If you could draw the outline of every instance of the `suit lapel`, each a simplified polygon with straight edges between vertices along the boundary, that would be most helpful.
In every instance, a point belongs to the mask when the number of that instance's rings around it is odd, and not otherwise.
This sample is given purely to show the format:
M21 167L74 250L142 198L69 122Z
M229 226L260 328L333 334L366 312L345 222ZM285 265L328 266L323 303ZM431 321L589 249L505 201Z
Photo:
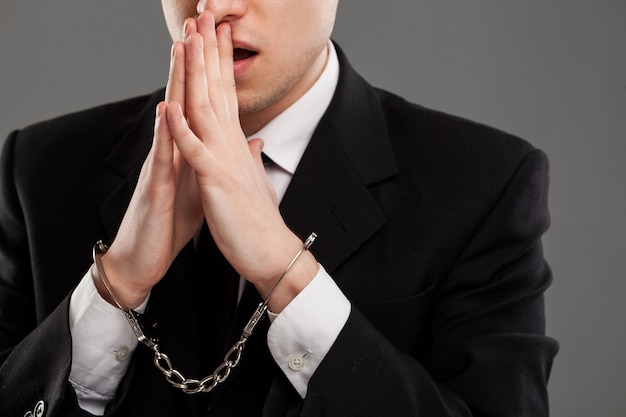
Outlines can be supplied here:
M397 170L390 146L384 118L375 90L364 81L350 66L342 52L338 49L341 71L336 93L326 113L320 122L304 154L281 203L281 212L288 226L304 239L313 230L319 235L312 251L330 274L337 268L380 228L385 224L384 213L369 192L368 187L394 176Z
M100 211L101 223L107 240L111 241L116 234L131 197L135 188L142 164L151 147L154 122L154 114L157 103L163 98L164 90L159 90L149 97L147 102L127 132L120 140L118 144L106 158L102 178L100 193L108 197L101 206Z

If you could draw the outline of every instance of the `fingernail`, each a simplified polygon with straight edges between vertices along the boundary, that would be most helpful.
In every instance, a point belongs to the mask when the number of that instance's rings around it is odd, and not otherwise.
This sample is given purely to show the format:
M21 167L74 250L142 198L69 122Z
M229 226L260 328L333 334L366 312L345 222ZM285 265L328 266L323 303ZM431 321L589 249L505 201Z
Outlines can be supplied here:
M198 14L200 14L205 10L206 6L206 0L199 0L197 4L197 8L196 10Z
M167 106L165 102L163 101L159 103L156 108L156 120L157 122L161 120L163 116L166 106Z
M182 118L184 117L182 110L182 108L180 104L179 103L175 103L175 113L177 117Z
M184 22L183 31L183 38L186 39L188 35L188 20L187 18Z
M175 43L173 43L171 47L171 58L172 60L175 56Z

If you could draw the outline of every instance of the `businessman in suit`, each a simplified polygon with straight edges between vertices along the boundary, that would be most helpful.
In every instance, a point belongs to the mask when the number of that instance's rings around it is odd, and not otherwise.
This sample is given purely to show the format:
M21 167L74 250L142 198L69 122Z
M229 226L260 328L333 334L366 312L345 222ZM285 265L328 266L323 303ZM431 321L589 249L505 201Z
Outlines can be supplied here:
M546 384L557 343L544 335L543 294L552 276L543 258L540 239L548 225L546 156L528 143L493 129L418 106L370 86L351 68L344 54L329 41L337 1L163 0L163 9L174 43L166 91L100 107L41 123L11 134L2 151L0 178L0 404L2 415L382 416L548 415ZM260 300L268 300L270 318L261 321L247 339L241 355L228 353ZM170 363L136 338L119 307L136 310L143 333L171 359ZM201 379L225 361L231 373L211 389ZM100 249L93 264L90 248L100 238L111 247ZM304 250L303 239L313 230L319 237L310 250Z

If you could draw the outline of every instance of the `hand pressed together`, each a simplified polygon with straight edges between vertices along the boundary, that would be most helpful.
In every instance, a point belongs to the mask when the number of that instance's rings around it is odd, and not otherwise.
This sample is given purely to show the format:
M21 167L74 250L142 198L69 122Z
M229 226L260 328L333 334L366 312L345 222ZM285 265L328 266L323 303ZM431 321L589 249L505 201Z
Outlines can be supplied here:
M184 40L173 43L171 61L165 101L158 104L152 148L144 163L137 186L114 242L102 261L114 291L130 308L139 305L163 276L181 249L194 236L205 219L218 247L235 270L255 285L263 297L267 295L292 258L302 245L302 241L290 231L280 215L275 193L265 174L261 159L262 139L247 141L240 124L233 66L233 49L229 22L216 23L210 12L203 12L198 19L186 20ZM270 309L278 313L308 284L318 270L317 262L308 251L298 261L273 296Z

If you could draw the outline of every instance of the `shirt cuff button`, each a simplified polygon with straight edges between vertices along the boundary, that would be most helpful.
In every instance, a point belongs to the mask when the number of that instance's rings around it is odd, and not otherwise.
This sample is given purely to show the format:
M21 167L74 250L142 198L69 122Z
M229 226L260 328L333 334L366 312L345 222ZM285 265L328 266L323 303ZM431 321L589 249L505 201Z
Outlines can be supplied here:
M130 357L131 351L130 353L130 348L126 346L122 346L115 351L115 359L119 362L123 362L127 361Z
M288 359L288 365L291 370L295 371L299 371L303 369L305 365L305 359L303 356L296 354L292 354Z

